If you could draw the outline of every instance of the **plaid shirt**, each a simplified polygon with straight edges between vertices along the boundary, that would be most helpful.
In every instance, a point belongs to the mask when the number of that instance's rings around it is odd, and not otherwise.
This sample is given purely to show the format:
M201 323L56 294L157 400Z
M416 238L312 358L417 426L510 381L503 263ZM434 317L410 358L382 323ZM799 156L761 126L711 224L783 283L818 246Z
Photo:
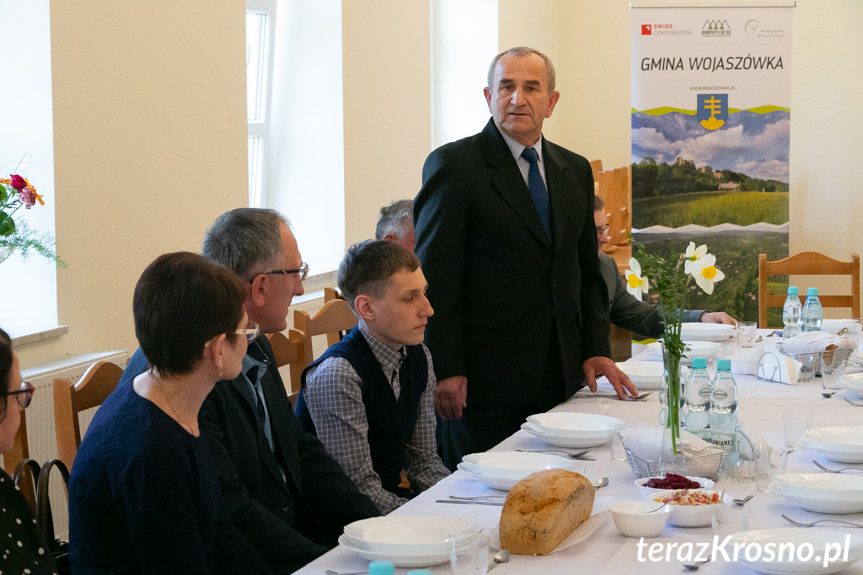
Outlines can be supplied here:
M355 483L361 492L370 497L382 514L387 514L408 500L383 489L380 477L373 469L368 441L368 423L362 396L361 379L348 361L342 358L331 357L308 371L306 378L306 386L303 392L319 438L327 450ZM415 426L409 442L403 446L405 459L405 470L412 487L418 492L426 489L450 473L442 463L436 452L435 428L436 424L433 403L433 391L436 383L430 352L423 344L428 366L427 386L421 397ZM405 347L395 351L370 334L364 322L359 321L359 330L368 343L398 398L400 393L399 369L406 356Z

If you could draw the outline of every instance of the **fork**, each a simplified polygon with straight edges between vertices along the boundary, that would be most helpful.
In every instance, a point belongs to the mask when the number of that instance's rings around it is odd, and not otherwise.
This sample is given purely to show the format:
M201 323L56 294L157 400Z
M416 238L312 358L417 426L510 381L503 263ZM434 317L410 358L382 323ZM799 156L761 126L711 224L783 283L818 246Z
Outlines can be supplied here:
M650 391L643 393L631 399L633 401L643 400L644 399L654 393L654 391Z
M834 469L828 468L824 466L817 461L813 459L811 462L821 469L826 472L833 473L840 473L844 471L863 471L863 468L849 467L842 468L838 469Z
M514 451L520 452L533 453L531 452L544 453L557 453L575 460L580 460L593 461L596 459L585 455L591 450L584 450L576 453L572 453L562 450L533 450L517 449Z
M474 496L456 496L450 495L449 498L455 500L471 501L474 500L488 500L501 501L506 499L506 496L502 495L496 495Z
M856 523L837 519L823 519L808 523L801 522L794 520L783 514L781 516L787 521L792 524L799 527L811 527L817 524L828 522L838 523L844 525L857 528L863 528L863 524Z
M859 406L863 407L863 403L857 402L855 402L851 400L846 397L842 398L848 403L853 406Z

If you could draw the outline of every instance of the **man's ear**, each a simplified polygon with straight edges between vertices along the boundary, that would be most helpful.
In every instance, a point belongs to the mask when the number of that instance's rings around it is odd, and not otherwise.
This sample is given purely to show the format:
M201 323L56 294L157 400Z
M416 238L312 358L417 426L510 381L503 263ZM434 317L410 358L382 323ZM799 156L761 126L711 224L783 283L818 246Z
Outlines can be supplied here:
M246 284L247 299L256 307L263 307L266 300L266 295L268 276L264 274L259 274L251 282Z
M374 321L375 317L374 304L371 297L366 294L359 294L354 301L354 307L358 316L366 322Z

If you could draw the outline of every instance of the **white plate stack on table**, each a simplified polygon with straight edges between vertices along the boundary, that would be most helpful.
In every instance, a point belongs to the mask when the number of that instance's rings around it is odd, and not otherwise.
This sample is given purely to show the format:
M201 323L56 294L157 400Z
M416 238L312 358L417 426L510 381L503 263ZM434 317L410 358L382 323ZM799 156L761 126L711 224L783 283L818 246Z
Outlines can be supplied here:
M832 461L844 463L863 463L863 427L857 426L839 426L835 427L820 427L807 430L800 439L800 446L815 450L822 456Z
M476 542L479 532L476 526L464 518L426 516L392 515L361 520L347 525L338 542L344 547L371 561L390 560L396 567L416 567L436 565L450 561L453 543L458 554L466 551Z
M681 358L681 364L686 365L691 365L692 358L697 357L704 357L708 363L717 360L722 346L718 343L714 341L697 341L699 340L687 341L683 340L686 347L685 357ZM659 342L654 342L647 345L645 349L646 354L658 361L662 361L662 344ZM619 368L622 365L618 364Z
M839 387L848 393L855 395L859 397L863 397L863 373L844 373L839 380Z
M595 414L564 412L551 412L529 416L526 423L520 427L552 446L576 448L593 447L603 445L609 441L609 434L608 430L610 424L625 424L622 420L608 416Z
M739 553L739 562L756 571L768 575L826 575L838 572L863 558L863 537L838 531L817 529L784 528L747 531L733 535L729 546L732 550L735 544L765 551L757 554ZM829 558L821 555L826 549L831 553ZM848 552L845 557L846 541ZM806 551L814 549L813 554ZM784 551L780 556L780 550Z
M681 339L685 341L701 341L724 342L735 336L736 332L734 325L726 324L717 324L693 322L685 322L681 324Z
M493 451L466 455L458 465L458 469L465 472L474 479L494 489L509 491L518 482L534 472L549 469L565 469L584 474L584 465L569 458L544 453L526 452Z
M854 475L827 473L790 473L777 476L769 486L769 490L782 496L806 510L818 513L839 514L845 514L863 512L863 477Z
M616 363L617 367L627 375L631 381L640 391L655 390L659 390L664 368L661 361L642 361L630 359L624 362L620 362Z

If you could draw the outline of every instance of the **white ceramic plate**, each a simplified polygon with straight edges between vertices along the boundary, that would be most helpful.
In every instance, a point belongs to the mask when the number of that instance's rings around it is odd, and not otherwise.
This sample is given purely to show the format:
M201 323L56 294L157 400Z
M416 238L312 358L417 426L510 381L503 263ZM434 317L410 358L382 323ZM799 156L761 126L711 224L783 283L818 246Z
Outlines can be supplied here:
M645 484L653 477L648 477L635 480L635 484L644 500L650 500L655 495L663 491L667 491L667 489L662 489L646 487ZM706 478L693 476L686 476L687 479L694 481L700 484L702 489L709 489L713 487L715 483L714 481Z
M839 381L839 386L845 391L859 396L863 396L863 373L852 373L848 374L844 374Z
M721 348L720 344L710 341L684 341L684 344L689 348L686 352L686 357L681 358L681 363L687 365L691 364L692 358L697 357L704 357L709 361L716 358ZM662 360L662 344L659 342L654 342L647 345L645 351L658 360Z
M574 467L574 460L550 454L534 452L500 451L487 452L470 454L463 457L463 463L468 464L468 469L474 474L519 480L534 472L546 469L568 469Z
M745 545L756 544L762 551L759 558L753 560L747 558L744 552L739 553L739 562L765 575L825 575L838 572L863 558L863 538L856 535L849 535L845 532L817 529L784 528L740 532L732 536L729 546L732 550L735 544ZM844 550L846 536L850 537L847 561L838 560L825 566L822 555L828 545ZM790 544L798 553L791 560L787 551L780 557L779 552L783 544ZM808 560L804 560L806 548L814 550ZM768 549L773 551L773 561L769 561Z
M609 515L609 511L599 511L598 513L594 507L594 514L578 527L553 550L549 553L552 554L564 550L587 539L600 527L605 523ZM500 550L499 527L493 527L489 535L489 544L493 549Z
M831 500L858 501L863 502L863 477L854 475L830 473L786 473L773 478L775 482L783 485L788 494Z
M863 511L863 501L859 500L839 500L808 495L802 495L797 492L790 492L787 485L774 480L768 487L768 491L781 495L793 503L806 510L817 513L838 514L844 514L857 513Z
M346 534L342 534L339 538L338 542L344 547L355 552L365 559L372 561L390 561L397 567L407 568L431 566L442 564L450 561L450 552L432 553L410 553L404 554L372 551L355 545ZM473 543L473 537L466 543L464 547L457 546L457 553L465 550L469 545Z
M691 505L687 506L679 505L668 505L671 509L668 524L679 527L699 527L710 526L712 522L713 511L714 505L732 505L732 498L729 494L725 494L721 503L717 503L709 505ZM665 496L671 496L676 490L667 490L663 491L659 491L652 496L650 500L661 502ZM717 493L713 489L697 490L693 489L688 491L695 492L703 492L709 494Z
M617 367L629 376L630 380L641 390L646 390L659 389L660 384L663 374L663 363L656 361L648 361L628 360L628 361L616 363Z
M799 442L804 447L816 450L824 457L833 461L844 463L863 463L863 427L857 426L839 426L835 427L827 427L813 428L806 431Z
M574 437L558 435L547 432L525 421L521 426L522 429L534 435L550 445L559 447L576 448L588 448L603 445L609 441L607 432L604 436L586 437Z
M727 324L717 324L694 322L686 322L681 324L681 338L685 341L723 341L735 335L735 326Z
M476 536L477 528L469 521L463 518L436 516L421 516L400 515L372 518L356 521L344 527L344 533L349 537L348 542L357 547L380 553L394 553L398 554L419 553L424 554L449 552L450 546L448 539L451 532L455 533L457 543Z
M608 438L608 425L613 424L625 424L622 420L608 416L596 414L565 412L549 412L528 416L527 422L543 432L551 435L578 438L598 439Z

